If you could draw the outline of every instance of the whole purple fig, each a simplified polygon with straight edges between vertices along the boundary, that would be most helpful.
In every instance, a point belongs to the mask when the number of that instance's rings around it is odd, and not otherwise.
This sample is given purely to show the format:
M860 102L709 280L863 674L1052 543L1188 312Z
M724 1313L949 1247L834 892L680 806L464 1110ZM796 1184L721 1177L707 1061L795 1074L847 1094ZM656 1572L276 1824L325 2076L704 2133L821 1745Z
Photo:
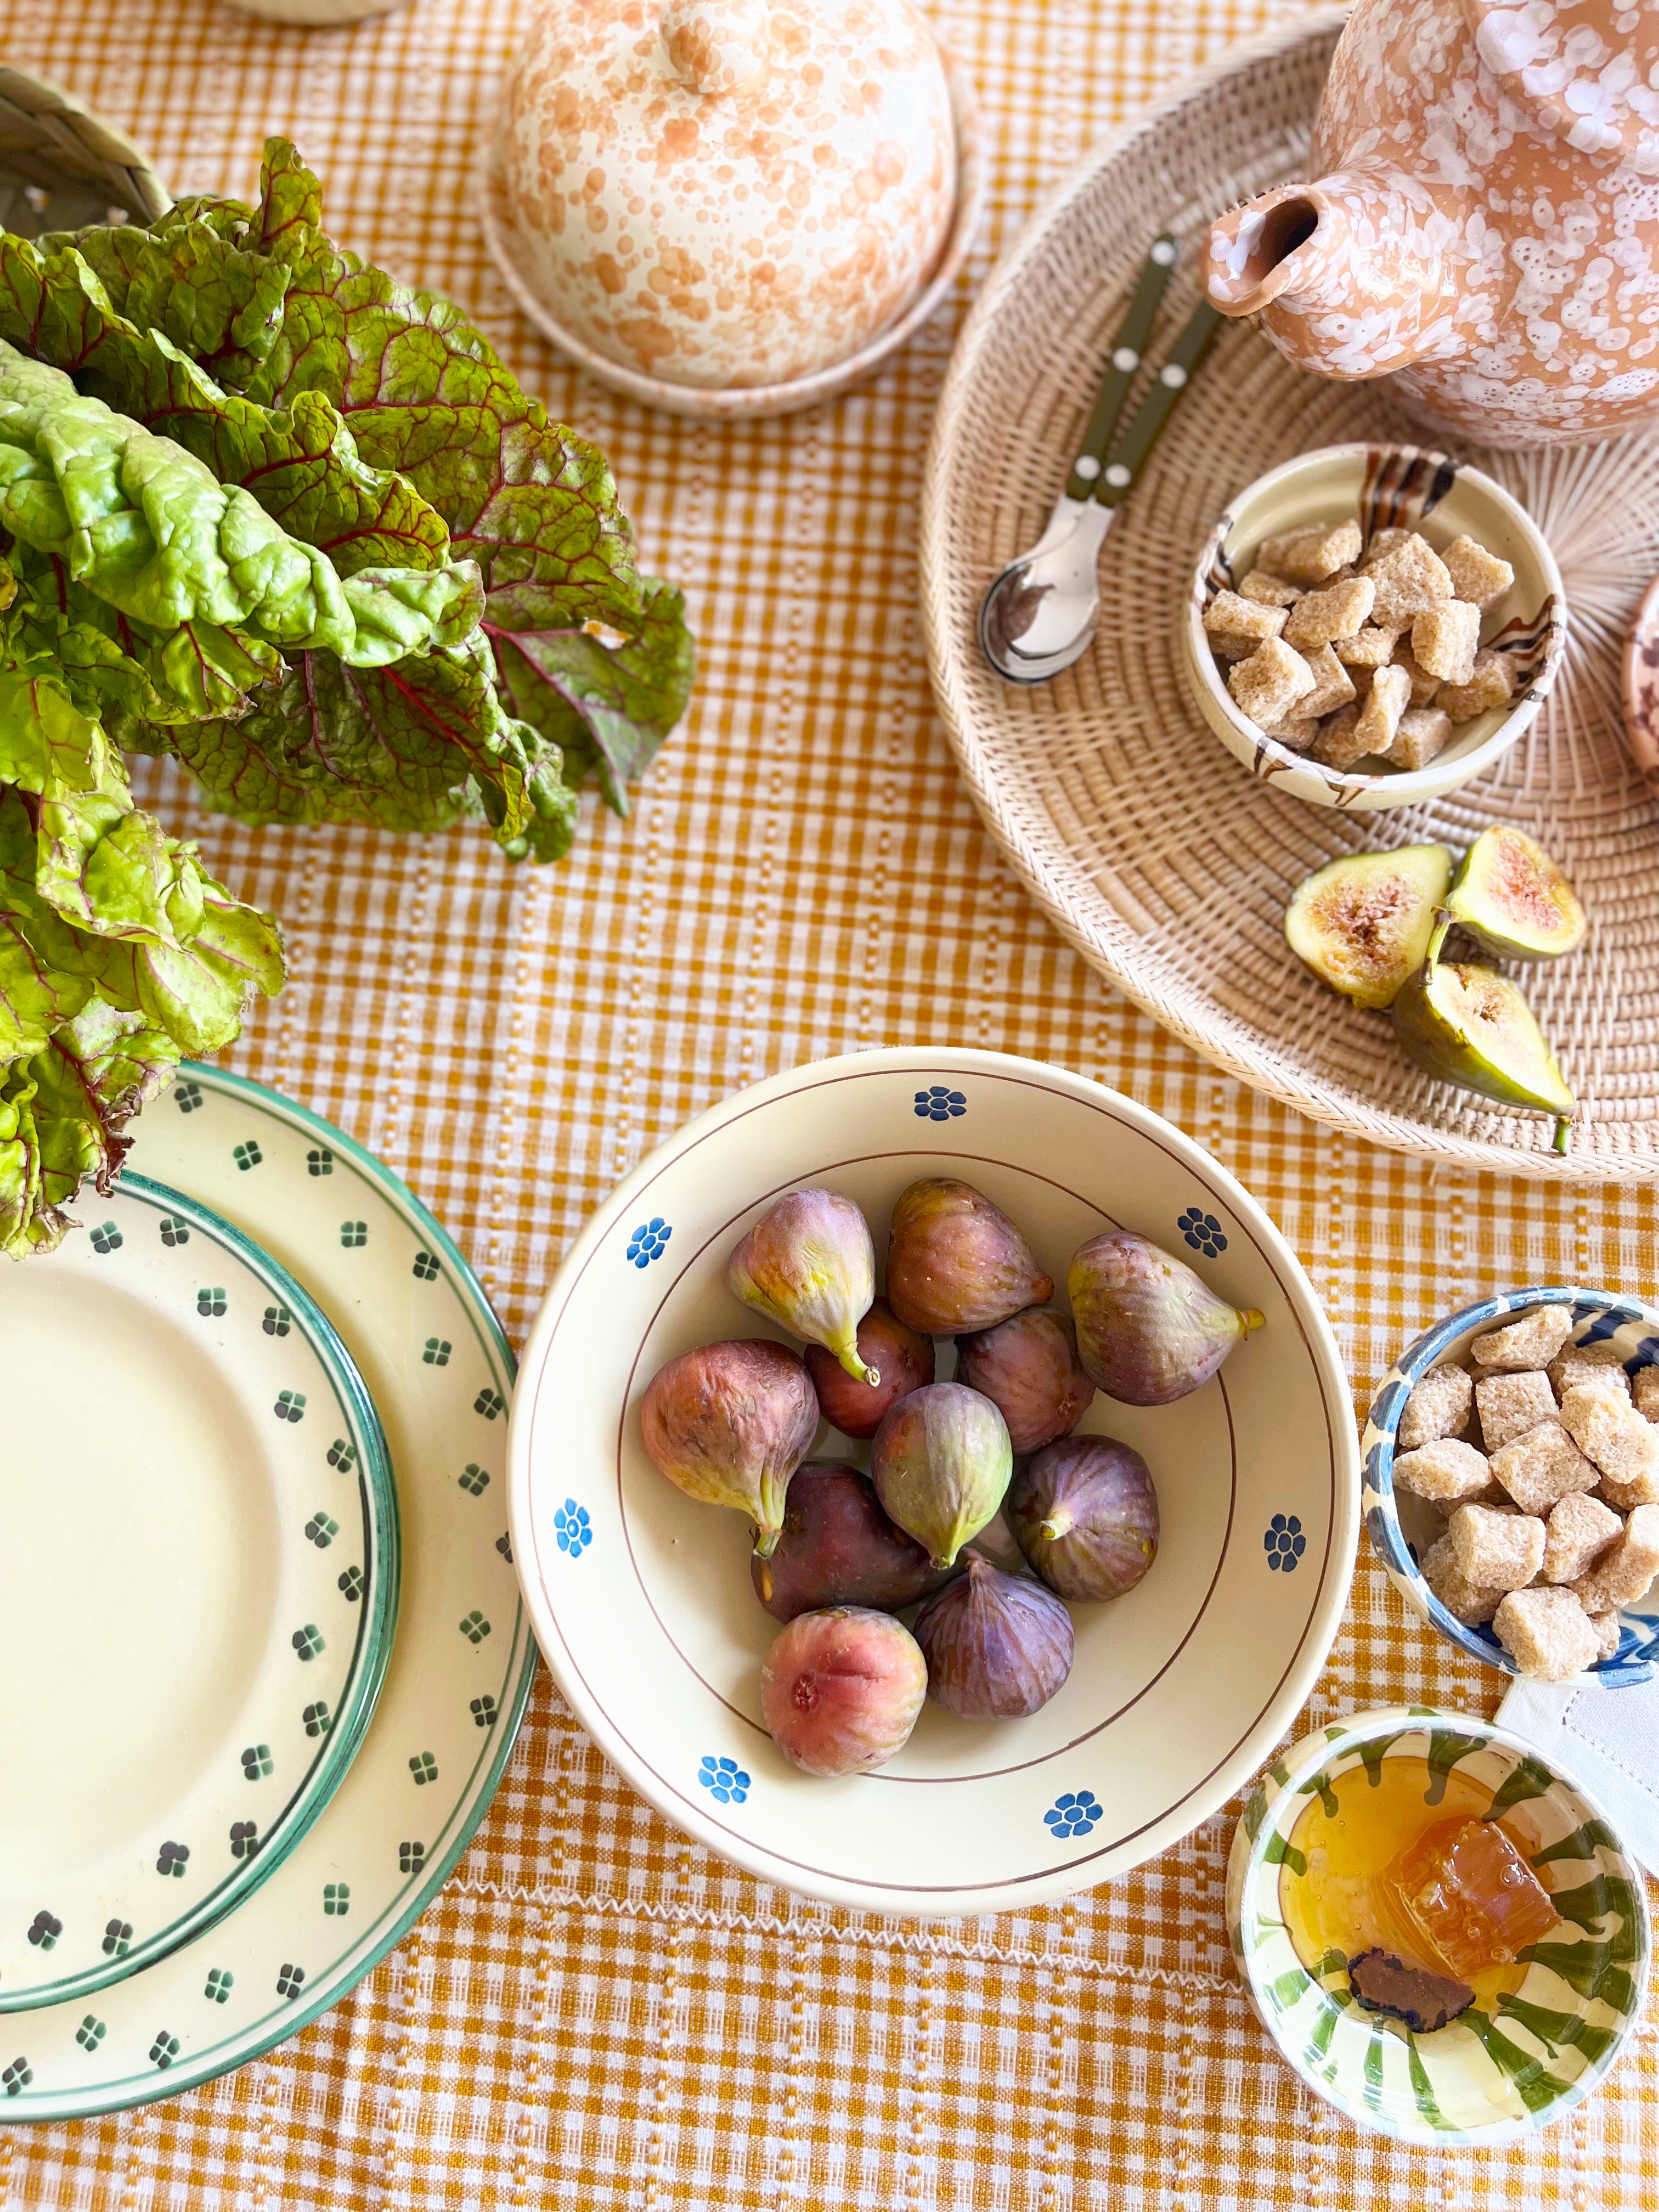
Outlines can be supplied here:
M856 1348L856 1329L875 1297L872 1238L862 1212L853 1201L831 1190L814 1188L787 1194L750 1230L731 1255L726 1268L727 1284L738 1298L810 1343L823 1345L833 1352L848 1375L873 1388L880 1381L879 1371L866 1365Z
M887 1298L901 1322L926 1334L949 1334L986 1328L1030 1305L1042 1305L1053 1294L1053 1280L1042 1272L1028 1243L1015 1224L991 1200L965 1182L945 1176L920 1179L902 1194L892 1213L887 1271Z
M825 1419L842 1433L860 1441L872 1437L890 1407L910 1392L934 1380L937 1352L932 1339L901 1323L884 1300L877 1298L856 1328L856 1349L868 1372L880 1376L875 1386L850 1377L834 1354L820 1345L808 1344L804 1357Z
M915 1635L927 1659L928 1692L949 1710L968 1719L1018 1718L1038 1711L1058 1691L1069 1675L1073 1655L1073 1630L1066 1606L1039 1583L998 1570L970 1551L966 1572L927 1601L915 1619Z
M1070 1266L1068 1287L1080 1359L1098 1389L1121 1402L1141 1407L1168 1404L1198 1389L1214 1374L1237 1344L1264 1323L1261 1311L1236 1310L1213 1292L1187 1264L1133 1231L1114 1231L1099 1235L1080 1245Z
M1012 1454L1004 1419L991 1401L957 1382L931 1383L902 1399L885 1417L872 1446L872 1475L878 1499L892 1519L925 1547L936 1567L952 1566L961 1548L990 1520L1000 1504L1012 1472Z
M1078 1357L1074 1327L1068 1318L1043 1309L1029 1309L984 1331L958 1339L957 1379L990 1399L1002 1412L1016 1455L1033 1452L1073 1431L1095 1396L1095 1387Z
M921 1652L908 1629L884 1612L839 1607L800 1614L775 1638L762 1666L762 1709L766 1725L784 1755L809 1775L842 1776L868 1771L895 1754L908 1739L924 1700L928 1679Z
M774 1550L781 1530L787 1488L817 1434L820 1412L802 1361L788 1349L768 1340L725 1341L689 1352L667 1363L651 1380L640 1407L642 1442L653 1463L670 1481L692 1498L744 1511L757 1526L756 1550L763 1559Z
M1121 1595L1143 1578L1157 1555L1160 1519L1156 1493L1147 1463L1133 1449L1109 1437L1092 1435L1064 1438L1046 1447L1016 1473L1005 1506L1006 1516L1031 1568L1062 1597L1082 1601L1108 1600Z
M780 1538L771 1557L751 1559L751 1579L763 1604L781 1623L809 1610L849 1605L892 1612L910 1605L939 1587L950 1571L934 1569L925 1550L891 1521L880 1505L868 1476L848 1465L810 1462L798 1468L790 1484Z

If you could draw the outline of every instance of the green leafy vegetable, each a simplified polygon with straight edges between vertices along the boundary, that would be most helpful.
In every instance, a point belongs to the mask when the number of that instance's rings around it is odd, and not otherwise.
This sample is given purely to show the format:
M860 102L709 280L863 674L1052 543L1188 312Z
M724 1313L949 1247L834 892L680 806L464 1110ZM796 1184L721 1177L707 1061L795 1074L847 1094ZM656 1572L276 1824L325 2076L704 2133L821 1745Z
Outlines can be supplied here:
M510 857L557 858L570 844L579 780L594 770L616 809L684 708L693 660L679 593L641 575L605 459L526 396L484 339L450 302L404 288L335 246L323 228L319 185L284 140L268 145L258 207L209 197L180 203L149 228L105 226L31 242L0 232L0 1250L15 1255L56 1243L82 1182L107 1191L126 1147L125 1124L187 1054L216 1051L235 1036L251 994L280 988L283 960L275 924L213 882L194 853L131 804L122 749L178 757L217 806L252 823L350 821L425 830L479 819Z

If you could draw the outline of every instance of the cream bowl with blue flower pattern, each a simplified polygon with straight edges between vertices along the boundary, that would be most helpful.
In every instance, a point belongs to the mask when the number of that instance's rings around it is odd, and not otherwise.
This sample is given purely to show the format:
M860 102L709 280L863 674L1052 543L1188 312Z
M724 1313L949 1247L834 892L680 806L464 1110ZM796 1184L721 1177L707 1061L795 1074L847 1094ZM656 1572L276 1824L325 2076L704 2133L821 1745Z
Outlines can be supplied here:
M1404 2142L1437 2148L1501 2143L1549 2124L1582 2102L1605 2078L1643 2015L1651 1941L1642 1874L1593 1798L1531 1747L1498 1727L1462 1715L1415 1709L1358 1714L1316 1729L1273 1760L1250 1791L1230 1851L1225 1912L1231 1948L1256 2014L1282 2057L1308 2086L1359 2126ZM1371 1780L1388 1758L1423 1760L1429 1774L1425 1802L1432 1807L1453 1772L1490 1806L1550 1894L1560 1927L1519 1954L1519 1986L1432 2032L1420 2033L1358 2003L1340 1951L1307 1964L1292 1945L1281 1890L1285 1874L1301 1875L1296 1833L1310 1805L1358 1767Z
M1296 1256L1243 1187L1189 1138L1129 1098L1057 1066L975 1051L907 1048L826 1060L770 1079L692 1122L635 1170L592 1220L560 1269L527 1345L512 1419L513 1550L544 1653L580 1719L629 1782L678 1826L762 1878L853 1908L924 1917L1014 1909L1097 1883L1176 1842L1243 1785L1296 1717L1343 1612L1358 1539L1358 1458L1349 1390L1329 1328ZM1170 1407L1133 1409L1097 1396L1083 1427L1117 1436L1146 1455L1161 1498L1161 1549L1146 1579L1115 1603L1073 1607L1077 1652L1069 1680L1042 1712L1018 1722L969 1723L929 1701L904 1751L872 1774L832 1781L802 1775L775 1749L760 1717L759 1665L778 1629L750 1582L750 1530L741 1515L693 1503L657 1474L639 1441L638 1403L656 1370L694 1346L778 1332L732 1297L723 1272L732 1246L782 1193L828 1185L863 1206L882 1259L893 1201L913 1180L944 1172L971 1182L1017 1220L1058 1285L1079 1243L1113 1224L1135 1229L1178 1255L1234 1305L1259 1308L1267 1320L1202 1389ZM812 1456L852 1458L860 1449L826 1428Z

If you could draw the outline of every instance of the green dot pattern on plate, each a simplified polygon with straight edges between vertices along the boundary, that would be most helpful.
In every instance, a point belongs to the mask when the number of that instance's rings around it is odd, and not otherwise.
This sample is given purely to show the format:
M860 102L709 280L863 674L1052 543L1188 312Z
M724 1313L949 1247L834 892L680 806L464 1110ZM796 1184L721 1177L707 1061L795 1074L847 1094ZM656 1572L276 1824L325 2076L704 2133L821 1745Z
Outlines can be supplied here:
M245 1778L252 1781L270 1775L273 1765L270 1745L260 1744L245 1748L240 1755Z
M304 1706L302 1719L306 1735L313 1738L320 1737L327 1733L332 1723L329 1707L325 1701L316 1701Z
M288 1336L291 1331L292 1317L288 1310L281 1305L270 1305L264 1309L262 1323L264 1333L268 1335L280 1338Z
M357 1455L355 1446L345 1439L337 1438L330 1446L327 1456L329 1465L343 1472L349 1471L356 1465Z
M305 1394L289 1389L282 1389L273 1408L278 1419L296 1424L303 1419L307 1401Z
M222 2005L228 2002L234 1983L234 1974L227 1970L216 1968L210 1970L203 1992L208 2001Z
M422 1752L410 1757L408 1763L416 1786L423 1786L436 1781L438 1778L438 1769L435 1759L430 1752Z
M337 1577L337 1586L348 1602L355 1603L360 1600L363 1591L364 1579L362 1568L353 1564Z
M157 1873L165 1877L183 1878L190 1856L190 1849L187 1844L169 1840L162 1842L155 1863Z
M106 2023L89 2013L83 2017L76 2030L76 2039L82 2048L88 2051L94 2051L103 2039L106 2031Z
M233 1823L228 1832L233 1858L239 1861L252 1857L258 1849L258 1823L249 1820Z
M290 1641L300 1660L304 1662L310 1662L326 1648L325 1640L316 1624L307 1624L292 1632Z
M497 1710L495 1698L489 1693L483 1693L471 1699L469 1707L475 1726L483 1729L495 1726L497 1717Z
M405 1840L399 1843L398 1852L399 1872L405 1875L420 1871L425 1862L425 1845L419 1841Z
M439 1274L439 1264L435 1255L423 1249L417 1252L414 1260L412 1272L416 1279L422 1281L434 1281Z
M480 1611L475 1608L461 1620L459 1626L461 1633L475 1645L483 1642L491 1632L491 1625Z
M279 1997L289 2001L297 1996L303 1988L306 1978L304 1969L298 1965L284 1963L277 1977L276 1991Z
M488 1486L491 1479L489 1473L475 1463L469 1463L458 1479L459 1487L469 1495L479 1496Z
M304 1532L307 1539L319 1549L326 1549L338 1533L338 1524L325 1512L318 1510L306 1522Z
M492 1387L487 1386L481 1389L474 1401L474 1410L485 1419L493 1421L505 1411L505 1401L501 1393Z
M368 1244L368 1224L361 1219L343 1221L340 1226L340 1242L343 1247L349 1249L361 1249Z
M343 1917L349 1911L350 1893L349 1883L342 1882L331 1882L325 1886L323 1895L323 1909L326 1917Z
M260 1164L263 1159L263 1153L258 1143L250 1140L237 1145L233 1151L233 1158L238 1169L247 1172Z
M423 1347L422 1358L425 1364L438 1366L447 1365L452 1355L453 1346L448 1341L436 1338L428 1338Z
M197 1294L197 1308L199 1316L216 1318L224 1316L227 1311L227 1296L223 1286L199 1289Z
M159 1222L159 1233L163 1245L170 1249L184 1245L190 1241L190 1230L187 1223L173 1216L164 1215Z

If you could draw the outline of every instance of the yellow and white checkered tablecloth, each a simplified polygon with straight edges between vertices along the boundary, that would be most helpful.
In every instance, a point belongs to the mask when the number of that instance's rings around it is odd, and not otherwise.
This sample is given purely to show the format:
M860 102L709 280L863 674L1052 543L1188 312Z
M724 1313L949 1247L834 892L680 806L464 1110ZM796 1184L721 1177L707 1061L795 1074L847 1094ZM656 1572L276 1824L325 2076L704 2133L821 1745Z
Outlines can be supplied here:
M1263 0L939 0L939 27L976 76L989 123L994 212L959 297L872 386L817 413L758 426L708 427L650 415L565 368L513 309L483 253L472 202L480 142L533 0L420 0L354 30L301 32L256 22L212 0L0 0L5 57L57 77L140 140L173 188L252 191L264 134L288 131L322 175L335 234L402 276L449 290L477 313L532 389L611 453L650 566L684 586L702 649L696 706L623 824L592 809L578 852L557 871L514 871L477 835L403 840L360 830L245 833L203 817L181 781L146 769L141 793L201 842L216 873L285 918L294 981L253 1022L234 1060L338 1121L392 1162L448 1222L520 1335L559 1255L616 1178L686 1117L772 1070L860 1044L938 1040L1040 1055L1121 1086L1211 1146L1284 1225L1333 1318L1360 1395L1421 1322L1489 1288L1545 1279L1652 1288L1656 1197L1484 1182L1367 1150L1224 1081L1104 988L1029 902L979 825L932 714L914 600L915 495L924 443L962 304L1036 198L1104 129L1285 8ZM1492 2154L1408 2153L1354 2132L1297 2086L1255 2026L1231 1971L1220 1913L1228 1817L1133 1876L1049 1909L919 1929L800 1902L740 1875L657 1818L601 1761L544 1676L495 1810L434 1907L351 1999L274 2053L220 2083L121 2118L0 2135L0 2207L553 2208L640 2212L1208 2212L1211 2207L1535 2208L1627 2212L1659 2207L1659 2037L1650 2017L1607 2089L1548 2135ZM1311 1702L1313 1716L1423 1698L1491 1711L1498 1680L1420 1630L1363 1551L1349 1618Z

